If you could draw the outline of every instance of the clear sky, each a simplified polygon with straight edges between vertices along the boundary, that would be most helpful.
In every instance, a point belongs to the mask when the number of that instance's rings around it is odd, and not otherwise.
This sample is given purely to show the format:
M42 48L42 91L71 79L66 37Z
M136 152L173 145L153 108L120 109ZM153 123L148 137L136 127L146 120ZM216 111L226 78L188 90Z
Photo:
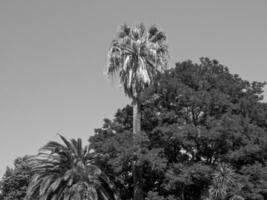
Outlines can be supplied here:
M159 0L137 0L133 1L119 0L94 1L90 0L60 0L56 1L52 0L41 1L31 0L0 0L0 7L0 152L0 176L4 173L5 167L11 164L16 157L28 154L35 154L40 147L50 140L58 140L56 133L60 133L69 138L81 137L86 144L89 135L94 134L93 129L101 127L103 118L111 118L117 109L130 102L116 85L111 85L103 75L105 70L107 50L119 25L125 22L130 24L144 22L147 27L153 24L158 25L167 33L171 56L170 64L172 68L175 62L190 59L194 61L203 56L217 59L234 73L238 73L243 79L262 81L267 80L267 0L261 0L254 1L248 0L225 1L207 0L197 1Z

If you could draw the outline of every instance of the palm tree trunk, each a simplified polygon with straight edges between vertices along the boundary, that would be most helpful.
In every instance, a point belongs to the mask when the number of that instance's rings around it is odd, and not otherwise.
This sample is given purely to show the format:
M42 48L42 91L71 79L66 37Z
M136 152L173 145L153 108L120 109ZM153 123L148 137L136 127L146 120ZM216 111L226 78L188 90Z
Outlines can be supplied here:
M142 200L144 199L143 190L143 186L142 182L143 178L143 169L141 165L139 165L135 162L133 162L133 181L134 185L133 200Z
M133 103L133 133L134 135L139 134L140 134L141 128L141 118L140 103L138 100L134 100Z
M133 196L133 200L142 200L144 199L143 194L143 189L142 181L143 171L142 166L137 163L139 161L133 161L133 179L134 189ZM136 138L135 136L141 133L141 117L140 102L138 101L133 101L133 137Z

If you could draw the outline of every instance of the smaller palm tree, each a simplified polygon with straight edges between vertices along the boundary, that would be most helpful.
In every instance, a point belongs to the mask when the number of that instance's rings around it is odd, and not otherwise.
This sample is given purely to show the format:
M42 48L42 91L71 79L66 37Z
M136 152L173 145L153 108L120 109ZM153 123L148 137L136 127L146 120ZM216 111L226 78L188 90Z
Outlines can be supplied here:
M87 147L83 148L81 139L75 140L73 139L69 141L67 139L60 135L60 137L64 143L64 145L54 141L50 142L40 149L39 154L29 158L29 164L34 175L30 183L25 200L39 199L40 200L116 200L109 180L101 170L93 163L93 159L90 158L89 148Z
M219 165L217 170L216 171L213 175L212 185L210 186L209 191L209 195L208 199L211 200L223 200L227 198L227 197L231 199L232 200L243 200L243 198L236 194L240 191L241 187L240 183L237 181L233 170L230 166L224 163L223 163Z

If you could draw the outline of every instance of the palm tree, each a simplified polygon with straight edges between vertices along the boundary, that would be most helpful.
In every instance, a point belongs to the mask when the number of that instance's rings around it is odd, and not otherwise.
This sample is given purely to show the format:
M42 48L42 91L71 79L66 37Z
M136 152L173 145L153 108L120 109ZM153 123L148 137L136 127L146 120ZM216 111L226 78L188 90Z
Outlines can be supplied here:
M54 141L49 142L45 146L41 148L38 154L29 158L29 165L34 175L27 190L26 200L38 199L41 200L115 200L111 185L108 179L102 171L93 163L93 159L90 158L89 148L87 147L83 148L81 139L75 140L73 139L69 141L67 139L60 135L60 137L64 143L64 145Z
M150 27L150 28L147 32L142 22L141 24L131 27L125 24L121 26L117 35L116 39L114 39L111 45L108 56L108 75L111 77L119 76L120 82L123 86L125 94L132 99L134 117L133 118L133 133L137 134L141 131L140 100L140 93L153 82L156 74L167 68L168 52L165 34L155 26Z
M133 111L133 134L135 135L140 134L141 130L141 110L140 112L141 100L140 96L143 90L153 83L156 75L167 67L168 55L168 49L166 43L166 35L155 26L150 27L147 32L144 25L142 22L141 24L134 26L129 26L125 24L121 26L116 37L113 41L109 50L108 59L108 76L113 78L118 77L126 95L132 99ZM143 200L142 194L141 179L140 175L143 174L139 171L133 170L134 185L134 200ZM135 178L135 174L139 176Z
M218 167L213 176L212 184L209 189L209 195L208 199L211 200L224 200L228 197L232 200L243 200L243 197L239 196L238 193L242 187L240 183L236 180L234 172L232 168L228 165L224 163L223 163L218 166Z

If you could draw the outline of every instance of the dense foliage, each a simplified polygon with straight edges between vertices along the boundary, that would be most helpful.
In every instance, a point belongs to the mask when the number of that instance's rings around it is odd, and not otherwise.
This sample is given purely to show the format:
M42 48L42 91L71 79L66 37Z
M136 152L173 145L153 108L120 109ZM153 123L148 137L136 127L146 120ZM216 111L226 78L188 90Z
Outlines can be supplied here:
M28 185L32 176L32 174L29 165L27 161L27 156L24 157L15 159L14 164L14 168L7 168L5 173L0 182L1 192L0 199L3 200L20 200L24 198L25 197Z
M218 61L201 58L199 65L188 61L176 64L176 67L159 76L155 85L143 93L142 116L142 135L132 140L132 107L128 106L118 110L113 120L105 119L103 127L95 130L95 135L89 138L90 148L94 150L98 159L98 163L114 182L121 199L131 199L133 195L132 162L133 160L143 167L143 185L147 200L172 200L176 199L187 200L210 199L249 199L260 200L267 199L267 104L261 102L264 83L256 82L249 82L229 72L228 68L218 63Z

